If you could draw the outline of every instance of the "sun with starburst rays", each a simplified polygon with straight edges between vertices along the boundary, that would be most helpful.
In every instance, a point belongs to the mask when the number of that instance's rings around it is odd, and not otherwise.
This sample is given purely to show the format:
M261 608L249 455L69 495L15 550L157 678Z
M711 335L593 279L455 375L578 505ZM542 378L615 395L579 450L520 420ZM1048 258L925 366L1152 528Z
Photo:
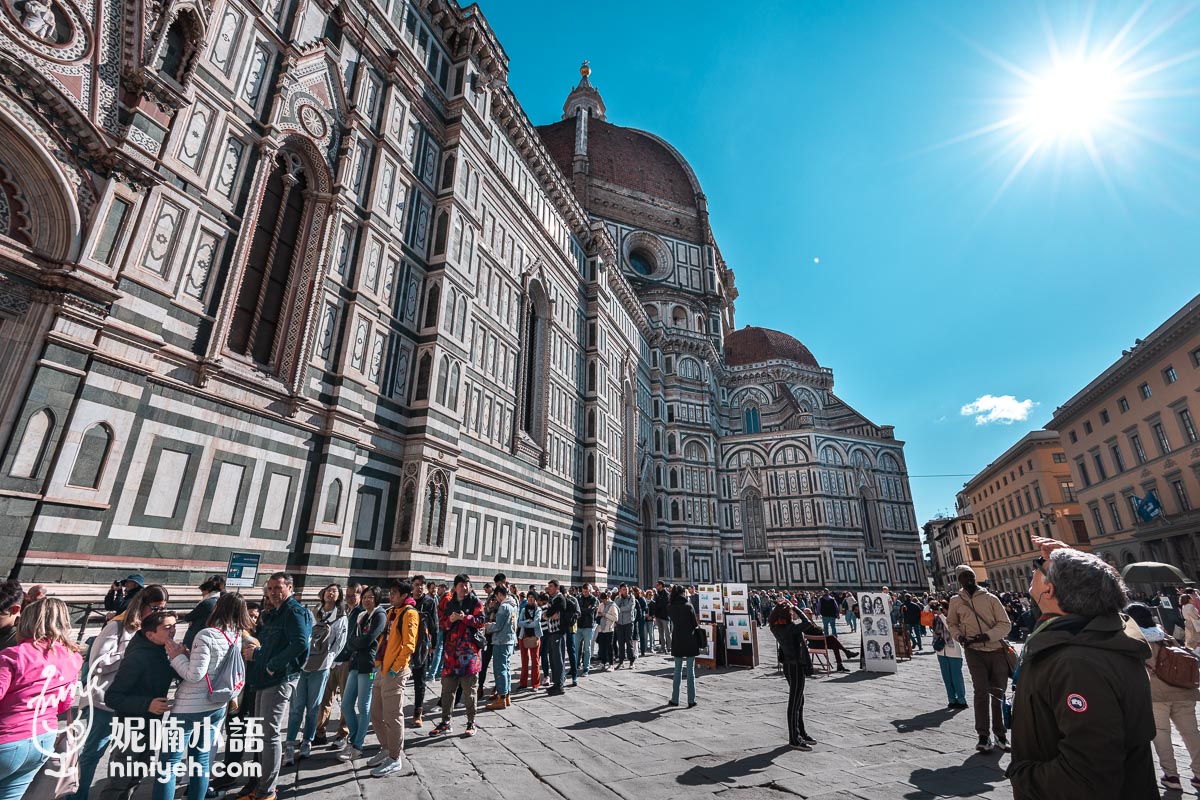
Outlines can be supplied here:
M1068 37L1055 29L1043 4L1041 16L1048 53L1038 66L1023 67L968 38L971 47L1015 78L1012 90L997 103L1003 110L997 120L940 144L938 148L979 138L995 138L1000 144L985 166L1007 164L1007 172L989 206L993 206L1033 162L1051 157L1057 167L1076 153L1085 154L1115 202L1121 203L1110 174L1115 152L1133 145L1155 145L1200 160L1200 151L1189 143L1178 142L1139 118L1156 102L1181 97L1195 103L1200 88L1182 85L1172 78L1172 70L1200 59L1200 43L1174 36L1188 21L1194 25L1199 2L1175 4L1167 14L1151 14L1152 4L1146 1L1110 34L1099 35L1094 26L1096 6L1090 5L1086 16Z

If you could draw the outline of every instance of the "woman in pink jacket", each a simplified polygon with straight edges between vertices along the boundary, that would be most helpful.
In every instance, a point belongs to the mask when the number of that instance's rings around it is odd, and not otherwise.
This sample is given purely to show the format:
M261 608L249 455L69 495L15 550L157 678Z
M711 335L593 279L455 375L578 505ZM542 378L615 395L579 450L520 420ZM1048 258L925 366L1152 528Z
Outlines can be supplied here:
M17 627L18 644L0 652L0 800L19 800L38 771L54 750L59 715L71 706L82 661L79 649L71 635L71 625L67 606L60 600L46 597L23 608Z

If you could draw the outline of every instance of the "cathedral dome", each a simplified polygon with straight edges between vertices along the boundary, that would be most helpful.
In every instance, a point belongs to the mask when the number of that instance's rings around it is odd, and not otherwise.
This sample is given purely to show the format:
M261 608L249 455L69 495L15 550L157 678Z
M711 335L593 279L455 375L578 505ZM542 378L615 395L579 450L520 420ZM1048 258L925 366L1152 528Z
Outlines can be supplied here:
M725 339L725 361L728 366L738 366L763 362L776 359L790 360L811 368L819 368L819 364L808 348L795 338L783 332L765 328L748 326L730 333Z

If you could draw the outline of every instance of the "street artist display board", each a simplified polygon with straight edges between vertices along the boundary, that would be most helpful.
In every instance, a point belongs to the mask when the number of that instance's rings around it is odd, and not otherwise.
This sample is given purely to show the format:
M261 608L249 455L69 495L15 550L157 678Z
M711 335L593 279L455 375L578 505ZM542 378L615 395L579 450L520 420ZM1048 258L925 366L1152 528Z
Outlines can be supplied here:
M701 650L697 658L696 663L698 667L713 669L717 668L717 651L721 644L718 640L720 627L715 623L709 623L701 622L699 626L707 631L707 647Z
M748 585L739 583L723 584L725 619L725 630L724 643L726 650L726 662L732 666L754 667L758 665L757 626L752 623L750 616L750 603Z
M724 622L722 585L699 585L698 592L700 609L699 614L699 622L704 623L719 623Z
M859 593L858 598L860 609L860 631L862 635L862 642L864 666L867 671L882 672L896 672L895 646L891 622L891 598L885 593Z

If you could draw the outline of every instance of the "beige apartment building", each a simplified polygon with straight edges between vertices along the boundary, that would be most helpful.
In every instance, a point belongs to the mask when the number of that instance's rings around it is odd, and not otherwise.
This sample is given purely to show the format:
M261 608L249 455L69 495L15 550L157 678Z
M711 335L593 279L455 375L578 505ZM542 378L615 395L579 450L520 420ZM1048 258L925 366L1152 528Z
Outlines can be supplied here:
M959 492L956 505L956 515L947 517L936 517L924 525L925 540L930 552L931 576L936 591L957 591L958 585L954 570L960 564L969 564L975 571L978 581L988 581L987 567L983 557L976 522L972 513L969 499Z
M970 502L991 587L994 591L1027 591L1032 560L1039 554L1030 541L1031 535L1041 535L1062 540L1083 549L1090 549L1089 533L1082 517L1067 457L1056 432L1038 429L1027 434L965 485L962 493Z
M1200 298L1195 297L1145 339L1138 339L1132 348L1057 410L1047 427L1061 436L1062 445L1077 487L1077 493L1094 551L1116 567L1143 560L1164 561L1178 566L1192 579L1200 572L1200 548L1197 544L1200 522L1200 446L1195 415L1200 414ZM1152 495L1161 503L1163 515L1149 522L1141 520L1136 510L1138 499Z

